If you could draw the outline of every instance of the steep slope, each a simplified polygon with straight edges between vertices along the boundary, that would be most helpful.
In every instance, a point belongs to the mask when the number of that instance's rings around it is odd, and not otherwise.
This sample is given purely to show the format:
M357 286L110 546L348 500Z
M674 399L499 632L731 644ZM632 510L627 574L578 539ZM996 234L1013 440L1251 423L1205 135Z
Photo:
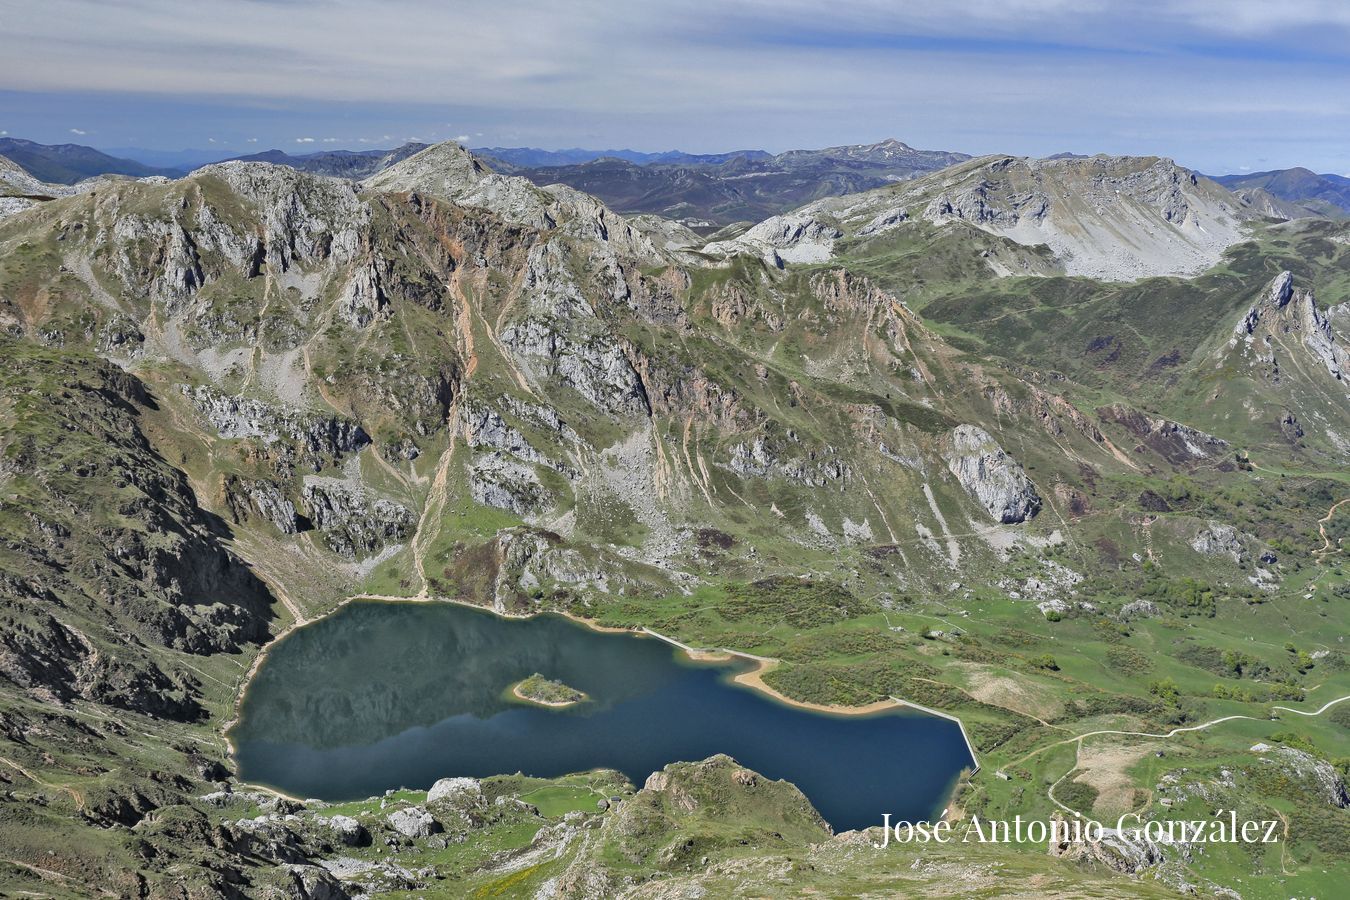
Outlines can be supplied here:
M1243 221L1256 217L1242 202L1214 183L1197 177L1165 159L1096 157L1041 160L986 156L904 184L862 195L820 200L777 220L765 221L738 241L708 245L707 252L726 253L743 249L763 253L774 251L789 261L808 247L813 258L828 258L837 238L871 239L915 218L940 227L974 228L1028 248L1047 247L1054 266L1065 273L1111 280L1129 280L1160 274L1195 274L1217 263L1223 251L1241 238ZM1034 272L1042 267L1025 254L1017 267L990 260L995 274Z
M962 807L1051 812L1045 790L1069 770L1063 740L1103 724L1149 733L1236 709L1265 717L1265 703L1340 689L1344 609L1321 599L1345 587L1311 544L1339 486L1330 439L1283 449L1289 478L1269 479L1244 459L1248 433L1160 385L1190 364L1153 365L1164 336L1203 354L1225 345L1274 265L1338 282L1345 244L1326 222L1266 229L1205 278L1106 285L1081 277L990 278L992 264L1054 272L1067 262L999 231L1023 221L1086 249L1112 228L1140 230L1214 228L1243 210L1161 161L973 162L915 184L830 202L750 253L677 254L591 196L494 173L459 145L425 149L358 184L257 162L213 165L175 182L110 180L91 193L55 198L0 223L0 326L6 337L0 503L10 615L0 697L21 723L0 733L0 776L16 787L0 801L0 856L76 879L134 871L150 894L189 882L205 896L260 892L276 878L321 877L283 867L342 854L334 838L285 837L294 822L223 822L208 784L226 777L219 733L259 642L356 594L467 601L510 614L559 609L616 627L648 626L690 642L776 658L762 682L796 701L859 706L897 695L960 713L991 773L1007 763L1014 782L984 775ZM654 788L616 823L654 827L624 874L674 878L687 859L672 831L814 841L811 815L790 786L772 786L749 812L701 823ZM1253 336L1310 365L1323 357L1293 328L1337 320L1293 293L1287 302L1261 305ZM668 780L711 809L733 766L717 761ZM1029 297L1070 321L1041 329L1016 319ZM1272 423L1288 399L1257 390L1241 401ZM1244 640L1256 628L1298 636L1297 652ZM85 808L138 829L97 831L75 823ZM1120 333L1115 361L1084 355L1093 338ZM818 263L780 267L784 250L821 245ZM932 205L934 217L897 215L897 196ZM1034 183L1047 197L1039 220L1019 191ZM987 181L981 207L956 200ZM1197 238L1173 262L1209 250ZM1177 296L1201 300L1163 315Z

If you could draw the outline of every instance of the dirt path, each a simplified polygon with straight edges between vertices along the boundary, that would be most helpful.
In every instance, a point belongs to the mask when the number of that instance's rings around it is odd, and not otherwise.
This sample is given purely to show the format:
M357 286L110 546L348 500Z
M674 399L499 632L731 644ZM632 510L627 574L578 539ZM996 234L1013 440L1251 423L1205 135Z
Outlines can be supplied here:
M424 599L430 598L430 585L425 566L426 545L432 539L431 523L443 514L448 500L448 473L457 445L458 409L452 408L448 430L450 437L447 447L438 461L431 487L411 543L414 568L422 585L417 598Z
M45 780L16 762L6 757L0 757L0 763L10 767L34 783L48 789L60 791L69 795L74 801L78 810L83 810L85 806L85 799L83 793L76 788L70 786L51 783Z
M1315 555L1321 556L1327 553L1339 551L1340 547L1333 547L1329 536L1326 531L1326 527L1330 522L1334 516L1337 509L1346 504L1350 503L1350 497L1337 502L1331 506L1325 516L1318 521L1319 532L1324 542L1323 547L1315 551Z
M1183 733L1201 731L1228 721L1238 720L1269 721L1260 717L1237 714L1218 718L1193 726L1178 727L1164 734L1117 730L1101 730L1089 732L1043 746L1006 765L1005 769L1021 764L1032 757L1052 748L1072 743L1076 744L1075 765L1047 789L1047 796L1055 805L1076 816L1081 814L1055 799L1054 789L1070 774L1078 768L1078 760L1084 739L1101 735L1118 735L1144 737L1167 740ZM1350 700L1350 694L1327 702L1316 711L1309 712L1276 705L1271 708L1308 717L1318 716L1337 704Z

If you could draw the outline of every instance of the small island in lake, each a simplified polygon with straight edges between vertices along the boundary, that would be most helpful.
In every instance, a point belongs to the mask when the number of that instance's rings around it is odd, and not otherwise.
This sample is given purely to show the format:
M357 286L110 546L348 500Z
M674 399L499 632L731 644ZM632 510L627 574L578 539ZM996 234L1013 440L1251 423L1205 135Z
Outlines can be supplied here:
M517 698L526 702L549 707L566 707L582 702L588 699L585 693L570 687L559 681L548 679L541 674L536 673L512 686L511 693Z

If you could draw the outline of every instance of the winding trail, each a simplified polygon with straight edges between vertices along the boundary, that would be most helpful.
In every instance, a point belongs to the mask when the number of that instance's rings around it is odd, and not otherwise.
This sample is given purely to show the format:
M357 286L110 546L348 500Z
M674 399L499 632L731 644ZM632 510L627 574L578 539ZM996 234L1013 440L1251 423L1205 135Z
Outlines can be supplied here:
M1058 807L1076 816L1082 814L1059 801L1054 795L1054 789L1077 768L1078 756L1081 752L1083 739L1101 735L1117 735L1145 737L1166 740L1183 733L1201 731L1228 721L1239 720L1270 721L1260 717L1238 714L1218 718L1193 726L1178 727L1164 734L1117 730L1100 730L1085 733L1043 746L1008 764L1005 768L1015 766L1046 750L1072 743L1077 745L1074 766L1047 789L1047 797ZM1276 705L1270 708L1308 717L1319 716L1335 705L1350 700L1350 694L1329 701L1315 711L1303 711L1284 706Z
M75 802L77 809L81 811L85 809L85 799L83 793L74 787L52 783L45 780L16 762L6 757L0 757L0 764L6 765L15 770L34 783L48 789L60 791L69 795Z
M1325 516L1318 520L1319 533L1324 542L1323 547L1315 551L1315 555L1321 556L1330 552L1336 552L1340 550L1339 546L1333 547L1331 540L1326 531L1326 527L1334 516L1337 509L1346 504L1350 504L1350 497L1339 501L1331 506Z

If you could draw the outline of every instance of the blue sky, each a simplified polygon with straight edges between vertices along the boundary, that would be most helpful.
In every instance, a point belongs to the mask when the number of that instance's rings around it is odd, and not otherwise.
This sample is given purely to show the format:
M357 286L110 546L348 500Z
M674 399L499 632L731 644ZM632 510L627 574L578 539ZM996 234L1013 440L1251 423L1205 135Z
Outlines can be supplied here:
M1044 155L1062 151L1160 154L1213 173L1303 165L1323 172L1350 173L1350 3L1345 0L947 0L669 0L568 0L361 0L0 0L0 132L46 142L72 141L104 148L220 149L222 156L276 147L295 152L457 138L473 146L610 147L712 151L754 147L772 150L898 139L923 148Z

